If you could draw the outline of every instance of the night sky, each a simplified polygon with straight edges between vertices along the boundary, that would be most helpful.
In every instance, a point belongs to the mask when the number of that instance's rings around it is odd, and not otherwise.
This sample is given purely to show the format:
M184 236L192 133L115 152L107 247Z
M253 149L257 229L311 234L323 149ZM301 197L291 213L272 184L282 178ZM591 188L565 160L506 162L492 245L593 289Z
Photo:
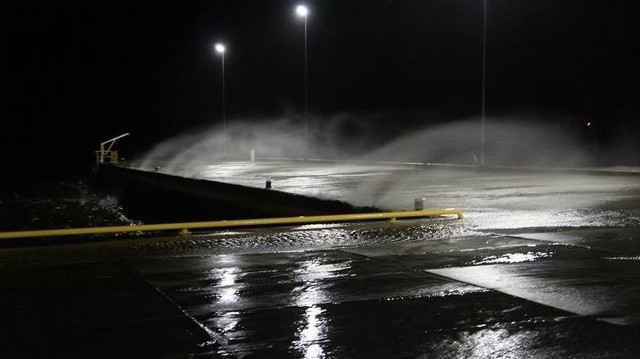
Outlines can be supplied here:
M225 42L226 119L298 116L304 111L304 21L295 16L296 0L193 0L189 1L135 1L30 3L4 6L3 35L4 128L0 140L5 159L5 175L33 173L36 167L59 172L91 167L100 142L129 131L133 135L122 145L133 154L182 132L221 122L221 58L211 50L216 41ZM363 119L375 113L393 119L388 126L401 128L481 116L483 0L317 0L305 2L309 9L307 43L309 113L318 118L344 112ZM627 153L640 150L640 2L633 0L487 0L486 83L486 116L530 116L543 123L561 121L578 129L590 120L604 145L620 142ZM624 164L640 165L638 157L629 157Z

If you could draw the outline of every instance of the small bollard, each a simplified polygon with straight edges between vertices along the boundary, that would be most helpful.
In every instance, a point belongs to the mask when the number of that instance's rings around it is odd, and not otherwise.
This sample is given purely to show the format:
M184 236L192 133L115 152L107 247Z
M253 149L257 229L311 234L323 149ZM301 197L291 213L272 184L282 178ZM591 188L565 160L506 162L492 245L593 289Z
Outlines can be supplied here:
M414 210L423 210L424 208L424 201L427 199L424 197L419 197L414 199Z
M272 183L271 179L267 179L265 184L265 188L267 189L271 189L272 185Z
M255 162L255 150L250 150L250 158L251 162Z

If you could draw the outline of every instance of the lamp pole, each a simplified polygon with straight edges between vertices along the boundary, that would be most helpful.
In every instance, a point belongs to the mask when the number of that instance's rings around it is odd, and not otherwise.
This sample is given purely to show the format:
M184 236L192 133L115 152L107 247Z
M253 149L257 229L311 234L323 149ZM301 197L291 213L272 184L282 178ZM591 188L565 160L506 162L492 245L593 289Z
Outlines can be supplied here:
M300 17L304 19L304 110L305 132L305 159L308 159L309 151L309 146L308 105L308 83L307 79L308 77L307 54L307 19L309 11L305 5L298 5L296 8L296 14Z
M215 43L215 51L221 55L221 60L222 68L221 66L222 80L222 108L223 130L223 151L225 158L227 154L227 140L226 117L226 106L225 83L225 67L224 63L226 48L224 44L220 43Z
M481 168L485 166L485 111L486 89L486 40L487 18L487 0L483 0L483 27L482 50L482 79L481 102L481 143L480 164Z

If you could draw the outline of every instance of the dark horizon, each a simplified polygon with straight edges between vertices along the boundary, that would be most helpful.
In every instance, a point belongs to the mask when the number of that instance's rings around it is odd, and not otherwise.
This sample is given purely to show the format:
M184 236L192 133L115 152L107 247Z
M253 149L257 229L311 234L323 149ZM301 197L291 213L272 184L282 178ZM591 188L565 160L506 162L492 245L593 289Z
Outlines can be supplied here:
M91 159L100 142L129 131L131 152L138 152L175 135L221 123L221 58L211 51L215 41L225 42L226 120L301 118L303 113L303 22L294 15L295 0L275 1L207 1L141 3L10 5L11 21L4 25L8 45L8 111L2 141L11 167L35 162L47 167L74 168ZM421 127L481 117L483 0L441 1L308 1L308 86L309 112L315 120L346 112L355 121L372 117L395 118L379 131L403 132L397 128ZM640 113L639 26L640 5L630 1L503 1L487 0L486 79L486 118L530 118L537 122L558 125L584 132L587 122L603 146L618 146L632 156L623 163L637 165L640 160Z

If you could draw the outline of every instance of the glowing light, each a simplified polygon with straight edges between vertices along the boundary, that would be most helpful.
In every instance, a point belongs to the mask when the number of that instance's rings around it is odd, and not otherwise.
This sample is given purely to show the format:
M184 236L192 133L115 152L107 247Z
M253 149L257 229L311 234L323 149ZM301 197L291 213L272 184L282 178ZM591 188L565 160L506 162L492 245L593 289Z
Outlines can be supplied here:
M296 12L298 16L303 17L307 17L309 11L307 7L303 5L298 5L296 8Z
M220 43L216 43L215 46L215 51L222 54L226 51L226 47L224 45Z

